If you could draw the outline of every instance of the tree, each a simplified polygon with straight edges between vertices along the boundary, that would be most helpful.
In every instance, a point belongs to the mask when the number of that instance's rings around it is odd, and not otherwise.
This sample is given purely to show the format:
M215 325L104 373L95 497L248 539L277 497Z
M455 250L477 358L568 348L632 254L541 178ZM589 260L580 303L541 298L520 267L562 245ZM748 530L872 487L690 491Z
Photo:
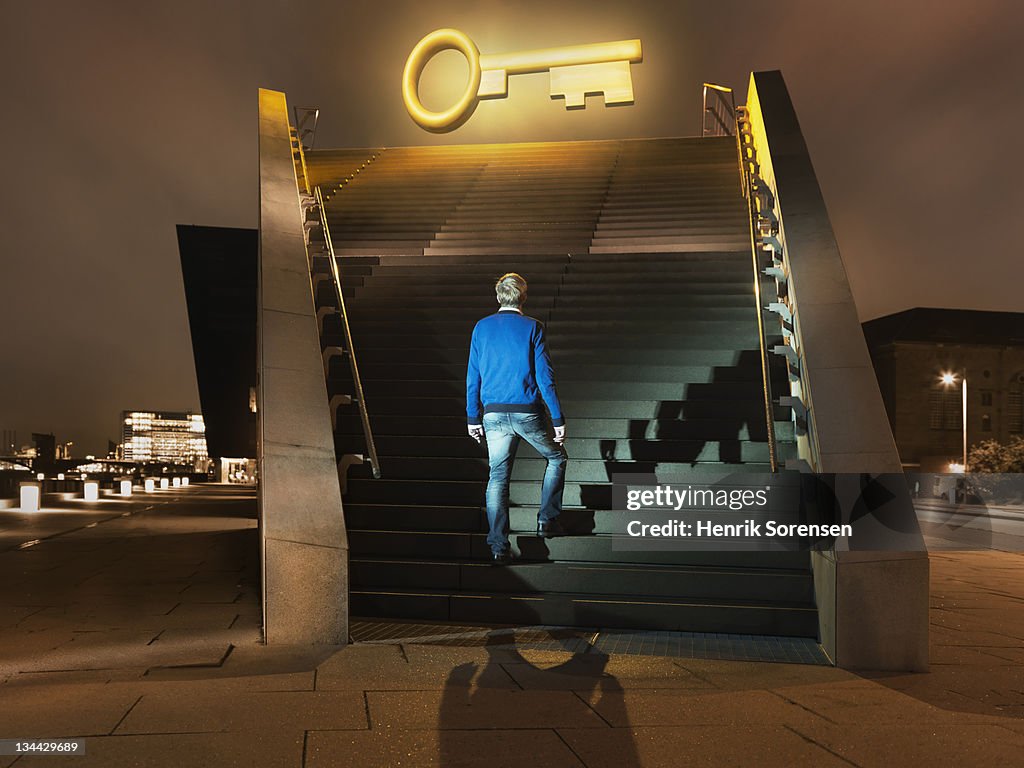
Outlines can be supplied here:
M972 473L1024 473L1024 437L1014 436L1006 446L995 440L984 441L971 447L968 458L969 468Z
M985 502L1004 502L1024 499L1024 437L1014 436L1006 445L994 440L984 441L971 447L968 458L970 474L969 482L974 492L981 496Z

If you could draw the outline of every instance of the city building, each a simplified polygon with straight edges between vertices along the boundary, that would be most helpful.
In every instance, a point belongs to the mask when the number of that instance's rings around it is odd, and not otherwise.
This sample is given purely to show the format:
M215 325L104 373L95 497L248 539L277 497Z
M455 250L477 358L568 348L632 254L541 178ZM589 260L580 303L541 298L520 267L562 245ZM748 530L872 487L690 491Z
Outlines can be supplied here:
M865 322L864 332L903 467L928 472L956 471L962 467L964 441L969 447L990 439L1003 443L1024 433L1024 313L928 308L915 308ZM966 382L966 422L963 410L965 378Z
M124 460L140 462L153 461L193 465L208 458L205 434L205 425L202 415L184 412L125 411L122 414L122 440Z

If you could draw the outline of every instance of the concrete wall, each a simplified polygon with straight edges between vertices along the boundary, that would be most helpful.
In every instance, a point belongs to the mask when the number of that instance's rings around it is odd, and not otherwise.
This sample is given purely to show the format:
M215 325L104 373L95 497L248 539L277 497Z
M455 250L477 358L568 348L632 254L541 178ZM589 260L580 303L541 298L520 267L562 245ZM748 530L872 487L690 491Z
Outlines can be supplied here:
M289 137L287 107L284 93L259 89L259 166L260 182L258 342L259 488L265 638L268 643L341 644L348 640L348 549L335 456L332 430L303 231L296 176Z
M809 438L798 442L801 455L817 473L841 473L836 494L847 513L860 501L866 474L891 495L877 525L857 541L838 541L836 550L812 555L822 644L839 667L922 671L927 668L928 628L928 561L913 507L902 477L902 469L841 258L811 161L780 71L752 73L747 102L761 176L774 193L798 345L803 374L793 393L802 399L809 412L812 426Z

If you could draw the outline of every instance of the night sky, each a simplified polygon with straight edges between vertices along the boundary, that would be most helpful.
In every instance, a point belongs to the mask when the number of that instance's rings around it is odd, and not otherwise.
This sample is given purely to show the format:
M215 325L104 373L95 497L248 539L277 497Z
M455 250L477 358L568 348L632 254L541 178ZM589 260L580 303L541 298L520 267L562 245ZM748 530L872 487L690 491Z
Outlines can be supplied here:
M797 109L863 320L918 305L1023 311L1020 232L1024 195L1020 181L1019 136L1024 120L1024 4L1009 0L935 1L777 2L486 2L287 2L283 0L139 2L1 2L0 60L4 105L0 139L5 180L0 215L0 424L27 443L30 431L51 431L76 443L76 453L105 453L107 438L118 439L119 411L130 408L199 409L175 235L176 223L255 227L257 220L256 90L260 86L284 90L291 104L315 104L323 110L318 147L693 135L699 131L701 81L732 84L744 96L750 70L782 69ZM400 97L400 77L407 54L424 34L443 25L463 29L484 53L638 37L644 42L644 63L632 66L636 106L606 110L597 98L583 111L566 112L561 102L548 99L546 74L511 77L509 100L484 102L465 126L450 135L432 136L411 123ZM445 53L424 74L424 102L440 98L432 86L464 68L455 54Z

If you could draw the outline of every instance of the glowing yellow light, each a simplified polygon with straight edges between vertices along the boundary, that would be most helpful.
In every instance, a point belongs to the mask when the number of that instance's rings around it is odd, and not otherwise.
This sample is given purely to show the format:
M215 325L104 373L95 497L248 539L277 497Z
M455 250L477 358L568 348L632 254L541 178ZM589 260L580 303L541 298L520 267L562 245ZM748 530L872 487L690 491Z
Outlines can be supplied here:
M22 512L38 512L40 508L41 490L41 486L37 483L22 483L20 486L20 508Z
M144 482L144 489L145 493L153 493L155 490L155 478L146 478Z
M132 482L129 480L120 480L120 496L132 496Z
M83 496L86 501L97 501L99 496L99 485L98 481L92 480L90 481L86 481L83 486Z
M948 467L950 473L964 473L964 465L960 463L951 462Z
M567 107L585 107L585 95L604 93L606 104L624 104L634 101L629 63L642 61L642 43L638 39L521 51L502 54L483 54L466 34L456 29L446 28L433 31L420 40L409 55L403 72L402 93L409 115L421 126L430 131L452 130L468 118L480 98L507 96L507 79L509 75L551 71L550 92L552 97L565 97ZM429 60L437 53L454 48L466 57L469 69L469 79L466 89L458 101L449 109L437 112L426 109L419 100L418 87L420 77Z
M168 477L162 477L160 480L160 489L165 490L169 488L170 484Z

